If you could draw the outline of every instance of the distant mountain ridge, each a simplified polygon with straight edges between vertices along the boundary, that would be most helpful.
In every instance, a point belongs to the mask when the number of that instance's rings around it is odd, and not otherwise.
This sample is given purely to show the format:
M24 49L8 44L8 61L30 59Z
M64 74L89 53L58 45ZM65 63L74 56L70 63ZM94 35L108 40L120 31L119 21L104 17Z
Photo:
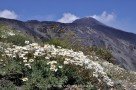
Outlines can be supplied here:
M87 18L83 18L75 20L73 23L64 23L49 21L42 21L32 20L24 22L23 21L15 20L10 19L0 18L0 24L2 24L10 26L10 27L27 33L28 34L40 39L44 41L51 39L58 38L66 40L72 44L76 45L79 44L82 46L96 46L101 48L105 48L112 52L112 54L115 58L116 59L116 63L125 68L125 69L132 70L136 71L136 34L131 33L119 30L105 25L91 17L85 17Z

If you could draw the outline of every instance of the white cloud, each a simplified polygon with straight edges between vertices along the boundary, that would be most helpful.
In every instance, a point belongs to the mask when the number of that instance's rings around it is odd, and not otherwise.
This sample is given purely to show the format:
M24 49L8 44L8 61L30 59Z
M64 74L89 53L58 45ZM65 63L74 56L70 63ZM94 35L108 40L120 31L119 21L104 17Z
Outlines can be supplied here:
M101 22L109 25L116 21L116 15L113 13L107 13L105 10L102 14L98 15L92 15L91 17L95 18L96 19ZM70 23L77 19L79 19L79 17L73 14L69 13L64 13L62 18L59 19L58 22L66 23Z
M0 17L12 19L17 19L18 17L18 16L14 11L6 10L2 10L4 11L0 11Z
M80 18L74 15L75 14L68 13L64 13L62 18L59 19L58 22L67 23L71 23L77 19L78 19Z
M105 11L100 15L96 15L90 16L96 19L101 22L105 23L106 24L112 23L112 22L116 21L116 15L113 13L108 13Z
M136 23L131 24L133 23L129 23L131 22L127 20L123 20L117 17L117 16L114 12L108 13L105 11L104 10L101 14L97 14L93 15L93 13L91 16L91 14L87 16L84 17L91 17L109 26L115 27L116 28L126 30L124 31L134 32L135 28L135 25L132 25ZM81 18L73 14L69 13L64 13L62 18L58 20L59 22L66 23L70 23L77 19Z

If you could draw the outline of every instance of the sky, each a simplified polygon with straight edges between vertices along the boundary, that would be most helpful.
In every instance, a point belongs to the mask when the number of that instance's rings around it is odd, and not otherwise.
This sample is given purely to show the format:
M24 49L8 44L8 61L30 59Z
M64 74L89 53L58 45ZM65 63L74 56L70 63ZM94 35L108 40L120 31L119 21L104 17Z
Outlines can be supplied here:
M98 20L107 25L120 29L125 31L130 32L136 33L136 0L0 0L0 17L8 18L12 19L16 19L24 21L30 20L35 19L33 20L48 21L56 21L64 23L70 23L77 19L79 19L85 17L92 17Z

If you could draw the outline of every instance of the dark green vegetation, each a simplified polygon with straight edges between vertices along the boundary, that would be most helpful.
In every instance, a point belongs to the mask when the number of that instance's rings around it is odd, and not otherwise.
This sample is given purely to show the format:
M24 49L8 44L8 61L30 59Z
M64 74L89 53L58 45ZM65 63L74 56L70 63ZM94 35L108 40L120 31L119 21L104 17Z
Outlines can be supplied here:
M45 42L45 43L49 44L54 45L57 47L57 46L61 46L63 48L70 48L70 43L69 43L65 40L66 41L56 38L54 39L52 39Z
M26 90L38 90L55 89L59 89L69 88L66 86L71 85L83 85L87 86L88 85L90 87L83 87L85 88L89 88L93 90L94 90L97 88L92 85L93 83L94 85L98 83L97 79L89 76L93 76L92 75L91 71L85 69L81 67L73 65L63 65L63 58L56 58L56 61L58 61L57 67L61 66L62 65L63 67L58 69L58 72L50 71L50 65L47 64L47 61L49 61L43 58L45 57L38 57L35 59L37 60L32 63L32 67L31 69L23 65L23 62L20 62L23 60L17 59L12 59L12 60L7 58L4 62L1 63L0 74L0 89L5 90L11 90L11 89L15 90L15 88L19 87ZM27 77L28 79L29 80L24 82L23 83L22 78ZM49 60L52 61L52 59Z
M110 51L106 49L100 48L93 46L91 48L90 46L90 51L92 51L96 53L96 55L97 55L104 60L108 61L109 62L114 64L115 62L113 57Z

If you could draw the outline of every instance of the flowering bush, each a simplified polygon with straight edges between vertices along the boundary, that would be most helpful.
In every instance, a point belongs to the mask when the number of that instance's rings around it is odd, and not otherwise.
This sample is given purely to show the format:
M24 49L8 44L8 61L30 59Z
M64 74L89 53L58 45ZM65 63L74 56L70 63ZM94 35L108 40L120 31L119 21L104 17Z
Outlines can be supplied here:
M26 44L28 44L24 46L20 46L14 45L11 47L3 49L2 60L2 66L0 74L4 76L5 75L9 75L13 73L21 74L21 75L17 77L19 82L25 87L34 88L43 88L48 87L47 85L51 86L56 85L56 86L71 85L77 84L80 85L85 85L90 82L91 83L96 87L99 88L98 86L101 86L101 88L110 87L114 86L114 84L104 71L100 64L91 60L81 52L75 52L72 50L66 49L59 47L56 48L54 45L45 44L44 46L40 46L39 44L35 43L30 43L29 45L29 41L25 41ZM13 82L17 85L19 84L17 82ZM103 81L103 86L102 84Z

